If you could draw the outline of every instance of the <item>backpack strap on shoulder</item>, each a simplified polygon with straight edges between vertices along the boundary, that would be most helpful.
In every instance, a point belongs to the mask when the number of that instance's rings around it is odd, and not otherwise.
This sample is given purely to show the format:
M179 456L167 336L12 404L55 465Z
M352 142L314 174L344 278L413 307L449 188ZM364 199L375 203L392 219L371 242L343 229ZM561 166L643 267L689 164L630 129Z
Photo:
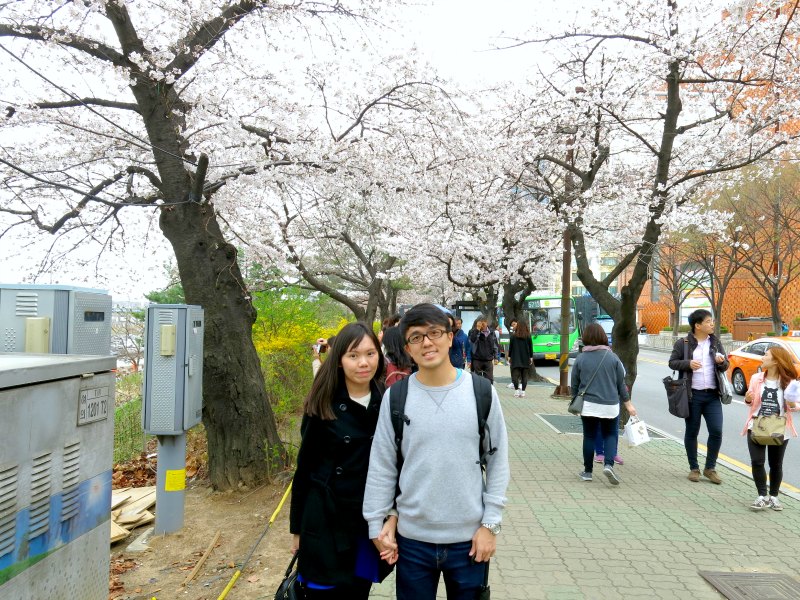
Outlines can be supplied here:
M492 400L492 385L489 379L471 374L474 394L476 401L476 406L479 434L479 462L482 470L485 470L487 459L486 457L495 453L497 448L492 445L490 429L488 425L488 419L491 408Z
M405 377L392 384L389 390L390 414L395 436L396 451L397 457L397 481L395 499L399 494L400 490L399 485L399 481L400 473L403 465L402 446L404 424L410 424L410 420L404 412L408 392L409 378Z

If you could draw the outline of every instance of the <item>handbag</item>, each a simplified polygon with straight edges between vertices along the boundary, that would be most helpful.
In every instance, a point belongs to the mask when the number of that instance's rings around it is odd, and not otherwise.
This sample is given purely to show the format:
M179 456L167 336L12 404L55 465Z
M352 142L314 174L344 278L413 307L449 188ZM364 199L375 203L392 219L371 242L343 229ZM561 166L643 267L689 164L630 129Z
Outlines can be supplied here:
M478 600L490 600L490 587L488 583L489 569L489 561L487 561L485 571L483 583L480 589L479 593L477 597Z
M585 387L583 391L578 393L572 400L568 406L568 412L574 415L579 415L583 412L584 398L585 394L588 388L597 374L606 357L611 351L606 350L601 360Z
M715 373L718 385L721 404L727 405L731 403L733 398L733 387L725 374L715 368Z
M782 445L785 440L786 417L783 415L771 415L767 416L758 416L753 419L753 425L751 434L751 438L754 443L760 445Z
M674 378L675 373L673 370L673 376L667 376L662 380L667 394L669 413L680 418L688 418L690 413L689 406L689 401L691 394L691 386L690 379L681 374L678 379ZM684 338L684 360L688 360L688 340Z
M624 429L627 440L630 447L638 446L650 441L650 437L645 422L641 420L636 416L632 416L625 425Z
M298 571L295 567L299 552L293 556L285 573L285 575L274 596L274 600L305 600L305 592L298 578Z

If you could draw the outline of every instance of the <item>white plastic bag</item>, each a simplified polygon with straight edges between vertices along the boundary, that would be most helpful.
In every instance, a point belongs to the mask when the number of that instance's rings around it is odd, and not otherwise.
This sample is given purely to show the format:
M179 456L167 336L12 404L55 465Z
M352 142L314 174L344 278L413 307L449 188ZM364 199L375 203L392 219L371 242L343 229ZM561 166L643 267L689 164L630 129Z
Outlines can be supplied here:
M631 416L625 425L624 429L628 444L631 447L640 445L650 441L650 437L645 422L635 416Z

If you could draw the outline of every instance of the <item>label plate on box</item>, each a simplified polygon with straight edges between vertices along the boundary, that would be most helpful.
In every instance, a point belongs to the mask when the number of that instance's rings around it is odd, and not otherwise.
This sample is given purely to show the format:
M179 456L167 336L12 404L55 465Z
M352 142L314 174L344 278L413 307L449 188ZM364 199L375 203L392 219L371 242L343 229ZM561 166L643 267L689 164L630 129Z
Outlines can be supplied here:
M80 390L78 402L78 426L106 419L109 411L109 386L92 388Z

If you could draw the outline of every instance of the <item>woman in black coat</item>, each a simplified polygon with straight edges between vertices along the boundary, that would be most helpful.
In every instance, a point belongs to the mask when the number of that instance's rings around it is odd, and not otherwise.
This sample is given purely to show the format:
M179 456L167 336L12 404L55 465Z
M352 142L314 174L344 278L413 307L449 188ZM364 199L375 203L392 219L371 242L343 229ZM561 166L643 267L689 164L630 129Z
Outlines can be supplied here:
M509 355L509 362L511 369L512 380L515 391L515 397L525 397L529 370L533 362L532 337L526 321L524 319L518 322L513 334L510 336Z
M294 479L290 513L290 531L293 535L292 551L298 553L299 572L309 599L367 599L372 582L380 581L389 573L396 558L396 551L379 553L368 537L368 527L361 513L372 439L376 427L383 390L379 380L385 367L377 337L365 323L352 323L345 326L337 335L305 401L301 433L302 437Z

